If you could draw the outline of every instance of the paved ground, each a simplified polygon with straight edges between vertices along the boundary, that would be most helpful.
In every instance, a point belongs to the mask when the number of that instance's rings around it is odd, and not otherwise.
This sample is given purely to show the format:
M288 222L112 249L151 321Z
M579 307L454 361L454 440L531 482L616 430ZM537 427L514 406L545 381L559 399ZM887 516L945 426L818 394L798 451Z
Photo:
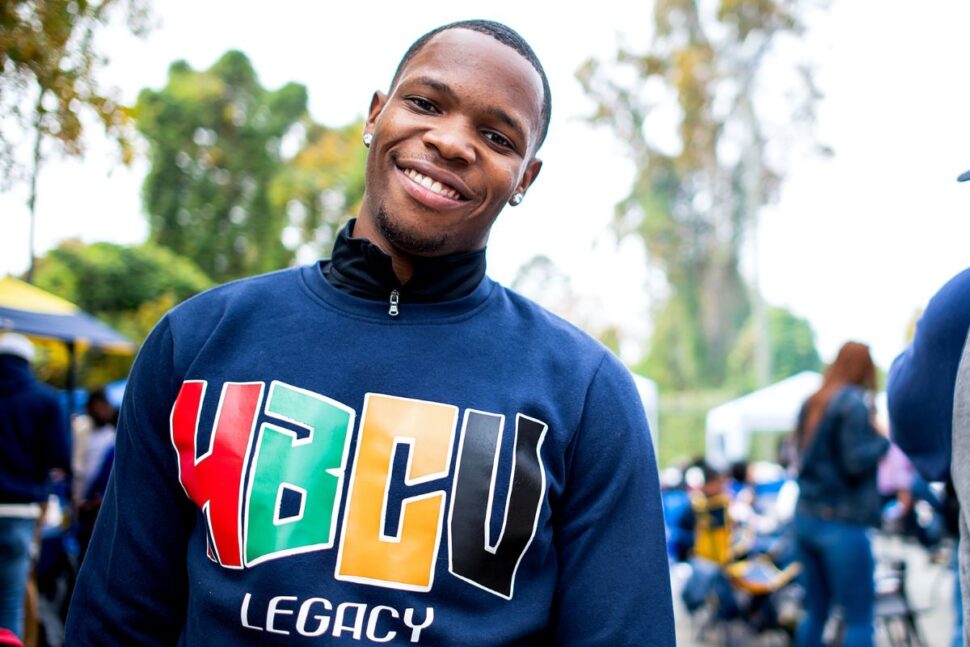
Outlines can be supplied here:
M875 551L880 564L895 559L903 559L907 566L906 586L911 605L918 613L918 627L926 647L948 647L953 625L954 615L952 603L953 579L947 562L935 563L931 561L927 552L919 546L894 538L880 537L875 541ZM678 646L683 646L719 644L713 641L704 642L697 639L697 622L691 619L679 601L678 592L686 573L676 565L671 575L675 591L675 610ZM788 641L781 635L767 636L756 640L744 633L743 627L736 627L733 634L735 644L739 646L756 645L787 645ZM884 626L878 625L876 632L877 647L888 647L892 644ZM901 641L896 644L906 644Z

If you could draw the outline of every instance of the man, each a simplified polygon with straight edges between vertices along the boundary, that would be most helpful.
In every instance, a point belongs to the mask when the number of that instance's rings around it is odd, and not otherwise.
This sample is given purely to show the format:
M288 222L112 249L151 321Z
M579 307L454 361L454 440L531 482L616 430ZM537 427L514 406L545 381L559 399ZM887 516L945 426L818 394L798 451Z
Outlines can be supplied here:
M892 437L926 479L937 481L951 477L960 505L960 572L964 619L970 611L970 530L968 514L970 510L970 268L955 276L933 296L919 322L912 343L894 362L890 371L887 390ZM970 625L964 624L964 644L970 644ZM959 181L970 181L970 170L957 177Z
M31 372L30 363L34 356L34 345L24 336L14 333L5 333L0 336L0 628L8 629L22 638L24 634L24 600L30 565L30 553L41 509L41 502L46 501L48 477L54 468L67 470L69 466L69 435L66 415L53 390L37 381Z
M505 204L519 204L542 167L535 156L548 126L551 103L546 75L531 49L514 31L495 22L475 21L447 25L422 37L406 52L387 93L374 94L366 123L366 192L358 217L342 231L330 261L226 285L181 305L159 322L137 359L121 411L115 467L70 612L67 641L73 645L234 644L671 645L674 635L658 481L644 413L629 374L607 350L574 328L485 277L484 250L490 228Z

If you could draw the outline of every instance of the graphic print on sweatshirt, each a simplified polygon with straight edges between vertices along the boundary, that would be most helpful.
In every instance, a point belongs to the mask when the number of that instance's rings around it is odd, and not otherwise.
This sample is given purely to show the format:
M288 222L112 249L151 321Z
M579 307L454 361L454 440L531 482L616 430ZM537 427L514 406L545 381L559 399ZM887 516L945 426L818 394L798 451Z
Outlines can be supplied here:
M209 389L206 380L185 380L171 411L171 441L178 455L179 480L187 496L201 509L207 525L208 557L226 568L239 569L301 553L337 549L334 577L339 580L409 591L431 591L439 550L447 550L450 575L504 599L512 599L517 568L535 535L547 481L540 450L548 427L545 423L517 412L514 419L511 465L502 465L502 441L506 418L500 413L465 409L458 432L458 406L376 393L366 393L357 429L353 465L347 466L356 410L324 395L281 382L227 382L222 385L211 431L199 427ZM492 510L501 491L498 475L508 474L502 523L493 534ZM341 500L348 468L350 472L346 501ZM392 489L406 491L399 501L392 500ZM447 546L441 542L445 522L449 525ZM451 468L457 436L457 458L453 475ZM204 431L210 436L206 446L198 440ZM256 431L260 413L266 418Z

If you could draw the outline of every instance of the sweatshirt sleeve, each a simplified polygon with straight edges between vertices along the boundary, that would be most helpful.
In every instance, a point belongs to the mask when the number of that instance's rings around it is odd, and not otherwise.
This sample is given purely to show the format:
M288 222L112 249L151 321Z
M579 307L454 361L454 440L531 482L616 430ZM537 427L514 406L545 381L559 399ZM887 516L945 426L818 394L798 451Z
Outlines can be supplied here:
M187 593L186 547L193 521L193 512L179 485L174 452L169 443L169 412L175 397L172 336L166 319L162 320L146 341L135 362L127 384L117 431L115 462L91 542L80 571L67 622L67 644L79 646L175 645L185 621Z
M671 593L657 468L648 426L638 393L627 370L610 354L601 364L588 391L581 423L572 442L566 488L556 534L560 571L556 594L555 643L559 645L651 645L661 647L675 644Z
M891 433L894 441L907 455L924 477L930 480L944 480L949 472L954 394L959 365L970 327L970 268L951 279L930 301L917 326L913 341L907 349L896 358L890 370L887 389Z

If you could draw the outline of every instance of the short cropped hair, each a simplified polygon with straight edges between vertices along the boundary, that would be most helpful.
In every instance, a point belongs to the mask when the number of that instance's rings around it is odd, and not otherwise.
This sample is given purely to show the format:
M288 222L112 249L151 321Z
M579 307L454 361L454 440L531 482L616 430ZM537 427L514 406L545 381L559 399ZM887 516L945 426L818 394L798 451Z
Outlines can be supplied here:
M520 34L504 24L488 20L477 19L454 22L438 27L424 34L413 43L406 52L397 67L391 83L392 92L407 63L435 36L444 31L454 29L467 29L488 35L517 52L534 67L540 76L543 90L542 120L537 148L541 146L547 136L551 115L551 92L547 76L538 58L530 46Z

